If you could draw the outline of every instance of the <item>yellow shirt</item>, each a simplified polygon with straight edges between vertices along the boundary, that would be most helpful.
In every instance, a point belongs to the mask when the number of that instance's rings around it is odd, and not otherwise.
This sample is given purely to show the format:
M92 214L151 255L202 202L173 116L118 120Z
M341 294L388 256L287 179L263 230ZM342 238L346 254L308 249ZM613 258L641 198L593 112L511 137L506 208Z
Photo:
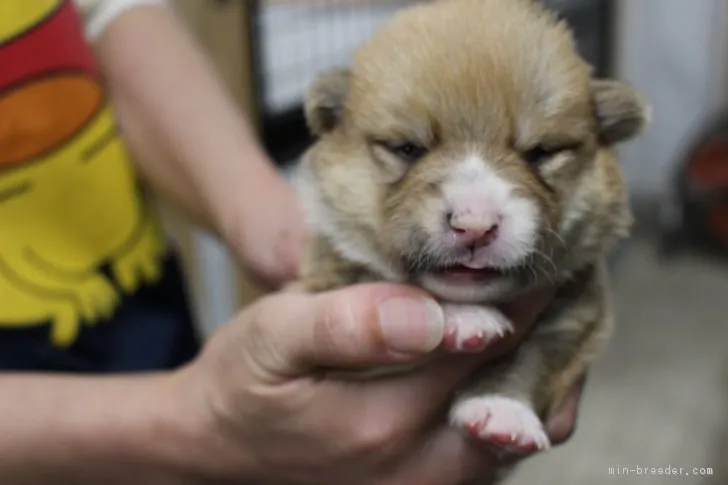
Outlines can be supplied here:
M68 0L0 0L0 328L51 325L50 340L58 346L68 346L74 342L83 326L99 324L112 316L125 296L159 280L166 249L157 219L142 196L126 149L120 137L101 77L84 33L85 25L74 4Z

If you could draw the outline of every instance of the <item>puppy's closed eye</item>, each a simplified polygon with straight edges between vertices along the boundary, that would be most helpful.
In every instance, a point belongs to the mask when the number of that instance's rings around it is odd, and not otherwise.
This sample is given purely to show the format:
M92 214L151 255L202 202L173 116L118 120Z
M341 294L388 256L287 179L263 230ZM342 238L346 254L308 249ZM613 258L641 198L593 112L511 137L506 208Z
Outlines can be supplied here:
M406 142L402 143L388 144L385 145L388 151L395 155L404 161L411 163L415 162L427 154L427 149L423 147L410 142Z
M429 148L417 143L376 139L374 138L370 143L371 150L377 163L384 169L384 179L389 183L395 183L401 179L412 167L430 152Z
M428 153L428 149L418 144L411 142L404 142L398 141L394 142L390 141L380 141L382 140L374 142L373 146L378 148L404 162L408 164L414 163L424 157Z
M579 147L575 145L550 146L539 144L530 149L522 152L522 157L529 165L537 166L547 162L556 156L565 152L575 150Z

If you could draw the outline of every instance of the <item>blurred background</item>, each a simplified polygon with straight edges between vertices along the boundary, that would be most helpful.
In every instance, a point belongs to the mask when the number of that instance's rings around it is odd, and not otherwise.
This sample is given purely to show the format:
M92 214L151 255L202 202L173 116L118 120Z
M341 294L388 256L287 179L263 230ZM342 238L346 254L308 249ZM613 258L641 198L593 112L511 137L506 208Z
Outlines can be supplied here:
M728 0L544 0L546 4L560 12L574 28L581 51L600 76L616 77L629 81L645 94L653 108L653 123L643 137L621 148L623 164L638 221L633 238L614 254L613 283L618 317L617 335L606 354L591 372L576 436L569 444L528 462L510 482L516 484L553 483L570 484L645 483L728 484L728 267L725 263L728 242ZM243 108L252 116L268 151L284 173L291 173L300 155L312 141L306 129L301 106L303 94L318 72L347 64L353 50L398 9L413 1L341 0L176 0L179 12L213 58ZM209 332L259 293L214 239L169 215L170 230L184 250L199 323ZM682 475L653 475L652 469L662 467Z

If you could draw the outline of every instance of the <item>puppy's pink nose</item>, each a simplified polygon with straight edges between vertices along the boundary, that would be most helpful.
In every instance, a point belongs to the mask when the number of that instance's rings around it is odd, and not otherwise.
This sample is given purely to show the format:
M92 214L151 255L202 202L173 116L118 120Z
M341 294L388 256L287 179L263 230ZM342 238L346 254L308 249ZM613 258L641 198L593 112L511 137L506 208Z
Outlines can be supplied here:
M470 247L476 249L490 245L498 237L499 227L497 218L492 218L475 220L468 218L459 217L456 215L450 215L448 223L455 238L456 245Z

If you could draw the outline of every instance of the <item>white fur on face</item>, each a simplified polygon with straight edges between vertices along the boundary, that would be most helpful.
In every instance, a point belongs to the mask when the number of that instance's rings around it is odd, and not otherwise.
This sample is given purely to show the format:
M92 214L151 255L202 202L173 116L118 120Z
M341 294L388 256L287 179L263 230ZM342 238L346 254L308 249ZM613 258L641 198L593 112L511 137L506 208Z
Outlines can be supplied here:
M421 286L432 294L440 298L449 302L467 304L482 304L486 302L499 302L504 295L510 295L517 289L514 282L506 278L500 277L490 282L475 283L457 282L450 281L435 273L424 273L419 276L418 282Z
M517 264L534 250L538 233L540 215L538 207L530 200L516 195L513 184L502 177L478 155L470 155L456 166L452 174L443 186L445 202L455 214L466 214L476 222L479 218L485 227L497 221L499 228L499 235L490 245L476 250L471 261L466 262L467 266L475 268L505 268Z
M472 154L458 164L443 185L443 210L469 218L469 223L475 226L479 224L486 228L496 220L499 227L497 237L489 246L477 249L470 260L457 262L475 269L506 269L520 263L534 251L537 240L541 214L538 207L533 201L516 195L514 184L500 176L480 155ZM435 273L420 274L420 282L428 290L441 297L451 301L466 302L496 299L501 295L512 290L513 283L503 278L497 278L489 283L461 281L457 283L442 277ZM445 260L451 260L445 253L455 248L453 236L446 227L432 237L440 238L441 242L431 245L442 252ZM446 214L439 214L440 221Z

